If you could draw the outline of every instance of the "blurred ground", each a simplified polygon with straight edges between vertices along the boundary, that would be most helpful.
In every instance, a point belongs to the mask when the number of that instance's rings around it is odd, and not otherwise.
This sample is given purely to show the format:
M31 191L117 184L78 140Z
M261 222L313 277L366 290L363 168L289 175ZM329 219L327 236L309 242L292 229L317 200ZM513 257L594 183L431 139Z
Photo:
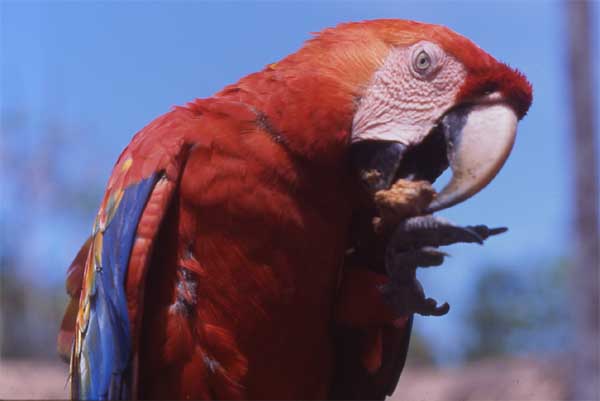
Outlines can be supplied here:
M68 370L68 365L58 360L56 362L45 360L10 360L0 359L0 399L68 399L68 393L67 378Z
M469 364L464 367L443 369L408 367L401 377L398 389L392 397L393 401L409 400L413 401L496 400L556 400L565 398L564 385L561 379L561 368L554 364L527 359L505 359L484 361ZM66 399L68 390L66 385L67 365L58 361L54 362L30 360L0 360L0 399Z
M566 397L564 378L564 372L557 363L545 362L522 358L491 360L474 362L457 368L438 369L434 368L413 368L409 367L403 372L396 390L392 397L393 401L409 400L416 401L501 400L505 401L514 400L560 400Z

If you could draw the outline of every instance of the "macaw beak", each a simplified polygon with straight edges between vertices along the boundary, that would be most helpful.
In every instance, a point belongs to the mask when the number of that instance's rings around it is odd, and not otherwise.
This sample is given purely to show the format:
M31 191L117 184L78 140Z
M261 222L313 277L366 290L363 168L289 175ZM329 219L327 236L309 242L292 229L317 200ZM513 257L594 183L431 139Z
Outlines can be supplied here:
M353 144L351 157L362 181L371 193L389 188L397 178L435 180L449 164L452 171L452 179L437 195L424 212L431 213L450 207L467 199L481 190L494 178L505 162L512 148L515 139L518 117L514 109L501 100L498 94L493 94L480 102L459 106L447 112L424 141L426 151L417 151L397 142L383 141L367 141Z
M514 110L505 103L484 103L459 108L448 113L442 118L441 123L447 146L447 155L452 173L452 179L439 193L427 208L426 212L431 213L450 207L471 197L489 184L503 166L511 151L515 140L518 118Z

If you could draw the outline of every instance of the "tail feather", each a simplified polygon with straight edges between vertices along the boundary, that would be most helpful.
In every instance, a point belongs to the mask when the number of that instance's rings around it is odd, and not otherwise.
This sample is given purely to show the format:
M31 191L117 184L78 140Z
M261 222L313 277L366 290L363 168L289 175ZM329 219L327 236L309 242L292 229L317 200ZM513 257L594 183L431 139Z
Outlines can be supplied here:
M66 289L70 299L62 320L57 340L57 348L59 356L66 362L69 363L74 337L75 327L79 304L79 300L82 288L83 277L85 268L85 263L88 255L92 237L90 236L81 247L76 256L67 270Z

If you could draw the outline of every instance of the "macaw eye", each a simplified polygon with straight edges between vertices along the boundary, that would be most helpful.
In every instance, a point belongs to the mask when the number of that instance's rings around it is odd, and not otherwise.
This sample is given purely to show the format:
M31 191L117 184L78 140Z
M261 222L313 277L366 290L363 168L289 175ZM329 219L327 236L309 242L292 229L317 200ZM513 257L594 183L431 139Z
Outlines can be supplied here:
M422 73L426 72L431 65L431 59L429 55L426 51L423 50L419 52L415 58L414 62L414 66L415 70L421 73Z

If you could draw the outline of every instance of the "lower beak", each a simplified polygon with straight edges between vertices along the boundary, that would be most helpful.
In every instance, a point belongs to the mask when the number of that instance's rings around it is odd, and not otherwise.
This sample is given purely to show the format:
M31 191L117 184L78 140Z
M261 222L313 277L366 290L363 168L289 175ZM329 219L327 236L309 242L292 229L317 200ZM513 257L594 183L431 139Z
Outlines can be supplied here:
M505 162L512 148L515 139L518 117L511 107L501 102L488 102L454 108L441 119L439 127L442 131L446 145L447 160L452 171L452 179L439 193L424 212L430 213L450 207L467 199L481 190L494 178ZM357 168L361 179L371 193L391 187L407 150L406 146L397 142L381 141L366 141L353 144L351 149L353 166ZM420 164L434 163L430 160L423 160Z
M361 180L370 193L374 193L380 190L389 188L393 183L395 176L407 147L401 143L388 141L364 141L362 142L357 142L351 145L351 160L358 173Z

